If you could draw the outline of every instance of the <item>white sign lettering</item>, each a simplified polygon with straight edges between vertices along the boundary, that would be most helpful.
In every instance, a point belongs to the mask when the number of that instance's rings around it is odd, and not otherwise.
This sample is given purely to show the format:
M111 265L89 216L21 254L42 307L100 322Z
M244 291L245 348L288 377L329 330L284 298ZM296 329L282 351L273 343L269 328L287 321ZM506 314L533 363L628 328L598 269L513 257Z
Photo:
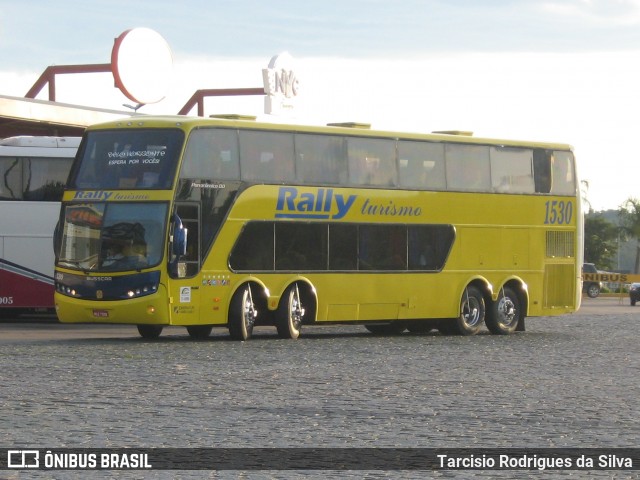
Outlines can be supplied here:
M266 94L265 101L265 113L276 115L291 113L294 109L299 93L300 87L300 83L293 65L293 59L289 53L285 52L272 58L267 68L263 70L263 81Z

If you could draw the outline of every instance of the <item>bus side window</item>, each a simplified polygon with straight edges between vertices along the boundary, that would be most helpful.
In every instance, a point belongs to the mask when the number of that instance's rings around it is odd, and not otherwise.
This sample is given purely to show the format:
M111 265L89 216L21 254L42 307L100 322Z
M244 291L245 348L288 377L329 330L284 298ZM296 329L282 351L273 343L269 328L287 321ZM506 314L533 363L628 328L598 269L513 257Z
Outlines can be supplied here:
M469 191L490 191L491 188L490 177L489 147L478 145L447 144L445 148L446 158L446 172L447 186L448 190Z
M349 183L356 185L365 185L390 186L397 185L397 173L395 157L395 142L391 140L370 138L358 138L356 137L347 139L349 168Z
M277 222L275 226L275 269L288 271L305 270L321 271L327 269L327 246L328 226L324 224L305 224L286 222Z
M237 271L274 271L274 223L256 221L247 223L244 227L235 244L230 254L229 261L230 268Z
M22 197L26 200L55 201L61 201L64 188L72 160L61 158L29 158L23 160L24 177L23 182L25 189Z
M296 179L307 184L319 183L340 184L347 184L347 163L345 141L342 137L325 135L295 134L296 165Z
M0 158L0 199L21 199L22 195L22 162L19 158L11 157Z
M357 270L358 266L358 228L356 225L335 223L330 225L329 234L329 269L338 271L343 270L350 271Z
M532 168L532 149L516 148L500 146L501 147L491 147L490 155L491 159L491 174L493 190L497 192L510 193L534 193L534 182Z
M403 225L368 225L360 225L359 230L359 247L358 256L359 262L358 266L359 270L407 270L407 228Z
M553 151L552 171L553 179L551 191L552 194L561 195L575 195L576 189L573 161L573 156L571 152L563 151Z
M553 159L552 152L542 149L534 149L533 154L534 181L535 185L535 193L550 193L552 186L552 179L551 166Z
M455 238L455 233L454 228L450 225L421 225L419 226L409 226L408 248L409 258L409 270L439 271L443 268Z
M203 180L209 179L214 180L224 179L228 180L239 179L239 166L237 142L237 135L235 130L215 129L200 129L192 132L189 138L180 175L180 178L187 178Z
M399 165L399 178L400 186L404 187L425 189L442 190L446 188L445 178L444 155L444 144L440 143L436 143L405 141L398 142Z
M276 132L240 130L240 158L242 179L252 181L269 181L279 183L295 180L295 170L293 154L293 134Z

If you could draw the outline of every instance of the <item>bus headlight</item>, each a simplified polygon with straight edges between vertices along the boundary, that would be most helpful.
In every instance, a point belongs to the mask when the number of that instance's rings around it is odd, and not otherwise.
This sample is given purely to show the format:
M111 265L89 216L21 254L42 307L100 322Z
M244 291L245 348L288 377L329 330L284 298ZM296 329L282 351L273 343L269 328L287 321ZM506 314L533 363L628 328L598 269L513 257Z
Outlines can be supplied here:
M155 285L145 285L141 287L129 289L126 293L127 298L135 298L151 294L157 291L158 286L154 284Z
M56 281L55 288L57 292L67 296L74 297L80 297L80 294L75 288L68 286Z

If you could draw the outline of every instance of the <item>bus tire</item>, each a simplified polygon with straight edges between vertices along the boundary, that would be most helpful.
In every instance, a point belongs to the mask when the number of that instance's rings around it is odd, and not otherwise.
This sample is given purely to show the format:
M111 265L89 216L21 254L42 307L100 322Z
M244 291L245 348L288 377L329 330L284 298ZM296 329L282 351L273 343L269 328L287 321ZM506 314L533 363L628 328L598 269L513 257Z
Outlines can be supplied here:
M228 328L232 339L244 341L249 339L252 335L253 329L258 313L254 302L250 284L246 284L235 292L232 298L229 311Z
M209 337L213 327L210 325L192 325L186 327L188 333L191 338L196 339L204 339Z
M365 328L370 332L377 335L398 335L404 332L407 326L404 322L391 322L389 323L367 324L366 323Z
M288 287L280 301L279 307L276 312L275 321L278 334L280 338L295 339L299 337L305 310L304 306L302 305L300 293L298 285L295 283Z
M485 321L486 308L483 294L477 287L471 286L467 286L464 291L463 295L460 302L460 312L458 317L451 326L455 333L461 335L468 336L477 334Z
M491 333L498 335L507 335L513 333L516 329L520 321L521 311L520 301L518 297L512 289L508 287L504 287L500 292L497 301L492 303L485 321L487 327Z
M136 326L141 337L145 339L154 339L158 338L161 334L164 326L156 325L141 324Z
M442 321L438 323L436 327L438 331L441 335L453 335L457 334L457 328L455 324L456 320L454 319L448 319Z

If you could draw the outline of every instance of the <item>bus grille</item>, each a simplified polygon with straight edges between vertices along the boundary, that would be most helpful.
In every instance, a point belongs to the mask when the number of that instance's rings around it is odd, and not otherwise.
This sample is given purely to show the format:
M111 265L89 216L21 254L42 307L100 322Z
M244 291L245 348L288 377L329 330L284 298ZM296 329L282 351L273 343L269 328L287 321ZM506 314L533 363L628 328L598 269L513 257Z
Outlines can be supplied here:
M575 300L574 289L575 285L574 264L552 264L545 267L544 290L544 307L548 308L573 306Z
M575 258L575 236L574 232L554 231L548 231L546 234L546 257L551 258Z

